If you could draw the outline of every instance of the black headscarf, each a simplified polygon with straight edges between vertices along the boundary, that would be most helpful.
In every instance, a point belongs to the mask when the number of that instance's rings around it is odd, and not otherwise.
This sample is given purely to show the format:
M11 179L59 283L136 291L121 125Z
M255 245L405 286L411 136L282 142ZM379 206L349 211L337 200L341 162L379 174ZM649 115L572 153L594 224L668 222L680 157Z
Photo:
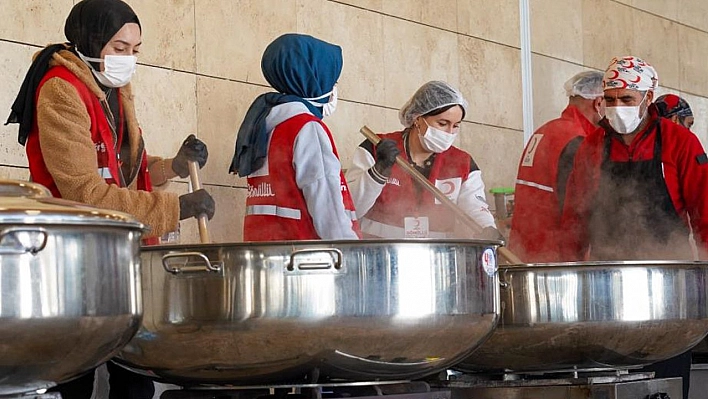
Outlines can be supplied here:
M24 79L17 96L11 108L11 112L5 125L18 122L19 126L18 142L24 146L34 121L35 101L36 92L39 84L49 69L49 63L55 53L64 49L77 50L87 57L100 58L100 53L103 48L118 31L127 23L135 23L140 26L139 19L133 10L127 4L120 0L82 0L73 7L65 23L65 33L68 43L51 45L39 52L30 67Z

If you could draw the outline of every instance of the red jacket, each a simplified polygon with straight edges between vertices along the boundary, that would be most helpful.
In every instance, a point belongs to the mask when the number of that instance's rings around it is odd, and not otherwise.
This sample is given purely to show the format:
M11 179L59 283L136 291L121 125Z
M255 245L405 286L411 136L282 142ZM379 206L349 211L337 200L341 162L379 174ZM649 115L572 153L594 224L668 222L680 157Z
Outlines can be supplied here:
M63 66L55 66L50 69L39 84L35 97L36 103L42 87L47 80L57 77L73 85L83 100L92 122L91 127L91 135L96 151L97 173L103 177L107 184L114 184L124 188L125 184L119 177L120 173L119 161L116 150L117 142L121 142L124 132L124 124L119 123L117 137L114 136L102 107L100 101L79 78ZM26 149L31 177L33 181L43 185L49 189L56 198L62 197L54 181L45 164L40 145L37 122L36 118L26 144ZM140 157L141 163L137 177L139 190L152 191L152 186L147 169L147 153L143 150ZM120 113L119 121L123 119L123 107L119 101Z
M412 177L401 168L394 165L387 183L373 206L366 214L362 220L363 225L365 219L379 223L378 226L389 231L382 236L389 237L403 237L404 217L428 217L430 238L444 237L453 232L455 227L455 214L444 205L438 202L431 193L420 188L419 184L414 181ZM428 180L454 201L459 193L462 185L467 179L474 165L470 155L459 149L453 147L441 153L436 154ZM403 144L403 132L397 132L388 134L380 135L381 139L391 139L396 142L402 157L407 160L407 156ZM368 237L374 237L374 234L367 234ZM392 230L400 231L397 235Z
M249 193L246 202L247 208L244 223L244 241L310 240L319 238L302 192L296 184L293 162L293 152L296 137L304 125L314 121L320 123L330 139L334 153L338 156L330 131L319 119L310 114L299 114L279 124L272 133L268 149L268 170L278 172L260 176L249 176L247 180ZM341 189L345 209L352 219L352 229L361 237L352 199L342 172L340 170Z
M560 228L561 215L562 213L558 183L559 161L566 146L574 139L586 136L597 128L580 111L577 107L569 105L558 118L548 122L539 128L530 139L519 163L515 192L514 214L509 239L509 249L519 256L524 262L551 262L560 260L558 244L559 237L564 234Z
M625 145L615 133L607 133L604 128L600 128L586 137L577 152L573 171L569 179L564 209L561 223L564 234L562 253L564 261L587 259L589 247L589 220L594 196L598 189L605 135L612 134L609 160L621 162L647 160L652 158L656 133L656 127L652 122L659 118L655 106L650 106L648 128L637 134L630 145ZM666 187L677 214L687 224L690 216L690 224L699 247L705 249L708 242L708 202L705 198L708 194L708 159L698 138L690 130L661 117L658 123L661 129L661 159Z

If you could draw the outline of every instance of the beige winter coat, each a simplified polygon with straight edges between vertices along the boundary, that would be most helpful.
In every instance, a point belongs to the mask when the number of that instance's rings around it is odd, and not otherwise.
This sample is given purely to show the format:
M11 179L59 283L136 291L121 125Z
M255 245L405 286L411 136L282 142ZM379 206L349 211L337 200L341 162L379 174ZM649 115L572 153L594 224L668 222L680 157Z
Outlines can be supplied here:
M96 152L91 136L91 119L77 91L71 84L60 78L51 78L41 88L37 103L37 119L40 145L45 163L63 198L102 208L125 212L133 215L141 222L149 226L151 230L146 236L159 236L177 229L179 217L179 200L176 194L165 192L149 192L136 189L137 177L128 183L127 188L107 184L97 172ZM121 89L121 99L128 128L128 141L130 148L130 156L129 165L133 169L137 167L138 152L143 143L135 113L133 97L130 84ZM105 99L105 95L96 82L88 66L71 52L62 50L54 55L50 65L63 65L74 74L100 99ZM173 175L170 161L150 156L148 166L153 185L162 185ZM138 176L131 170L130 176Z

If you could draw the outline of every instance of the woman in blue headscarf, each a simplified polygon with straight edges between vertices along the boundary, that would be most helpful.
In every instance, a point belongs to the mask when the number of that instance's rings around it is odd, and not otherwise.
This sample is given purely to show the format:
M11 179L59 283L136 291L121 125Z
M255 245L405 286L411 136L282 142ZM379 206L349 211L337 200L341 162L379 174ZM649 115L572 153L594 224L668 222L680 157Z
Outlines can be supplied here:
M248 192L246 215L244 223L244 240L253 241L325 239L358 239L360 235L352 200L341 170L341 166L331 132L322 121L323 117L331 115L337 104L337 81L342 71L342 53L340 47L306 35L286 34L277 38L266 48L261 61L262 72L270 85L278 91L260 95L251 105L239 130L230 172L248 177Z

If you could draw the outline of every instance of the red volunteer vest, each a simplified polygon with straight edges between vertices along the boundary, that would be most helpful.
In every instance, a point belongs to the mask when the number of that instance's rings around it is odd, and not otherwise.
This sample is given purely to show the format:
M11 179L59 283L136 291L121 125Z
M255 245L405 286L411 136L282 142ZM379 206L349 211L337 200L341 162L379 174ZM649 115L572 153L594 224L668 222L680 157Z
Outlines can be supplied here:
M386 225L400 228L400 236L394 236L393 232L382 238L403 238L404 218L409 217L428 217L430 237L444 236L454 231L456 216L441 203L436 204L436 200L432 194L422 188L399 165L394 165L391 174L380 195L373 206L362 219L366 219ZM461 186L467 179L471 170L471 159L470 155L452 146L450 149L436 155L430 173L429 180L452 200L456 202ZM395 141L402 157L408 162L407 155L403 143L403 132L397 132L388 134L378 135L383 139L390 139ZM379 237L373 234L374 229L364 230L365 237Z
M299 114L279 124L272 134L268 150L268 175L248 177L247 182L249 191L246 203L247 211L244 223L244 241L275 241L320 239L316 231L304 197L295 180L295 171L293 167L293 154L295 139L304 125L310 122L318 122L326 131L336 157L338 154L331 133L325 124L313 115L307 114ZM345 209L352 219L352 229L361 236L352 199L343 174L340 170L341 190Z
M557 194L557 183L559 162L562 151L570 141L580 136L584 136L596 128L574 106L565 109L561 117L545 124L536 131L527 144L519 164L515 192L514 212L509 240L509 249L514 252L526 262L550 262L559 260L558 236L562 233L560 223L562 212Z
M49 79L57 77L70 83L76 89L84 104L91 120L91 137L95 147L98 170L96 172L104 178L107 184L121 185L119 177L119 163L116 148L116 139L113 135L107 118L99 100L80 79L63 66L55 66L50 69L41 81L35 94L35 103L37 102L40 91L43 86ZM48 170L41 152L36 113L35 108L35 117L32 129L29 134L26 145L26 151L30 170L31 180L47 187L52 193L54 197L62 198L53 178ZM147 167L147 155L144 150L141 156L140 167L137 177L137 189L147 191L152 191L152 186ZM158 244L157 238L148 238L143 240L143 244ZM118 135L122 140L124 123L120 123L118 127ZM119 101L120 116L119 120L123 120L123 104ZM66 154L68 158L72 154ZM120 88L118 94L120 99Z

